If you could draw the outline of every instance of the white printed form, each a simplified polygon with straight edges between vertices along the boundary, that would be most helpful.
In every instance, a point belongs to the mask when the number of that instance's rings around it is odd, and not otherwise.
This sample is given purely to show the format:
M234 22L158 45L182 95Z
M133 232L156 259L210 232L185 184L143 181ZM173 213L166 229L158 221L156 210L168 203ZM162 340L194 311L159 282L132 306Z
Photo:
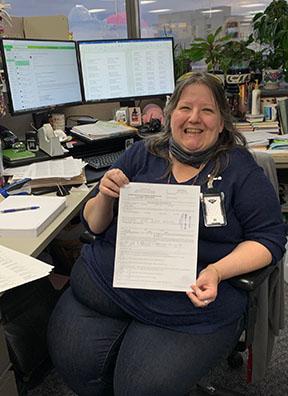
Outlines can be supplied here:
M160 184L130 183L121 189L120 193L117 236L113 286L123 288L149 289L175 291L185 291L190 289L191 284L195 282L196 276L198 245L200 186Z

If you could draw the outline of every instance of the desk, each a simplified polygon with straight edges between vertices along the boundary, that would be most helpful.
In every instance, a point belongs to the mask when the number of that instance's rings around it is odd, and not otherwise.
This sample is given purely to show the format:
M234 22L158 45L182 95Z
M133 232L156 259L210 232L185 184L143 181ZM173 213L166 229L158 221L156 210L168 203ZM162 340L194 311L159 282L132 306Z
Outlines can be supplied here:
M74 191L67 195L67 206L45 230L35 238L22 238L24 239L16 238L0 238L0 244L7 247L12 248L18 251L35 257L39 255L45 248L69 222L74 217L78 214L82 206L89 198L93 193L95 187L94 183L87 191ZM11 362L10 364L6 343L4 339L4 329L3 329L0 316L0 394L7 395L16 396L18 395L14 375L11 369Z
M252 147L252 150L258 152L258 151L266 153L270 155L273 159L276 165L276 168L279 169L288 169L288 150L273 150L253 149Z
M93 193L95 184L86 191L74 191L66 196L67 201L67 205L63 212L61 212L53 222L40 234L35 238L6 238L0 237L0 244L7 247L18 251L34 257L37 257L45 248L70 221L74 217L78 214L82 206L89 198Z

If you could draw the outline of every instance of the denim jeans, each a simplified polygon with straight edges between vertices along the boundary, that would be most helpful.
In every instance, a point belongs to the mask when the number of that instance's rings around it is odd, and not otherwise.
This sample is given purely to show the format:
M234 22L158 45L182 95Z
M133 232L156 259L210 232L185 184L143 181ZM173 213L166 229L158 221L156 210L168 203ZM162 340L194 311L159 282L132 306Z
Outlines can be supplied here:
M85 264L79 259L74 266L71 279L71 286L61 297L51 317L48 330L48 343L52 360L57 370L63 377L68 386L81 396L186 396L193 387L214 366L231 352L242 331L243 323L242 318L214 333L192 335L141 323L131 317L104 295L98 291L86 271Z

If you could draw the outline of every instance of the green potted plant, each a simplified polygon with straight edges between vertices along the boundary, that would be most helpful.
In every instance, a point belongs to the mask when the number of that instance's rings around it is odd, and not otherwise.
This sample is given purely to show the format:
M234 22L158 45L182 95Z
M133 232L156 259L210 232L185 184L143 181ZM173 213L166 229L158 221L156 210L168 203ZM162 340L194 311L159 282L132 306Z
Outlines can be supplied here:
M223 50L226 44L231 41L231 37L228 35L221 36L222 26L219 26L214 33L208 34L207 38L195 38L187 52L192 62L196 62L204 59L207 65L207 70L214 73L221 70L221 63L223 56Z
M250 66L250 62L254 57L255 51L247 47L252 42L243 40L237 41L232 39L230 35L221 36L222 26L219 26L214 33L209 34L206 39L199 37L194 40L188 49L182 49L176 58L176 70L179 72L178 77L184 73L188 72L187 65L190 67L190 62L197 62L204 60L207 66L207 71L214 73L222 73L226 76L231 69L246 69ZM182 64L182 70L180 67Z
M266 8L264 11L256 14L253 19L252 24L253 31L251 36L254 42L259 44L261 46L261 50L263 63L263 81L267 84L267 88L276 88L279 82L278 80L283 72L286 81L288 81L288 4L286 0L273 0Z

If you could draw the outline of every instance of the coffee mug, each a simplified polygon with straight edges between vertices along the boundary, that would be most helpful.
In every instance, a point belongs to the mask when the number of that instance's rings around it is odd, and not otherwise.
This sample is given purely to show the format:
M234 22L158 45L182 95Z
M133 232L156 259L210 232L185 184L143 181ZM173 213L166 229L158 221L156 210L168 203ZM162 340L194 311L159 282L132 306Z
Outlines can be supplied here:
M60 129L63 131L65 131L65 116L64 114L56 113L52 113L50 119L50 123L52 126L54 131Z
M263 112L265 120L266 121L276 121L277 117L277 112L276 105L264 105L263 108Z

